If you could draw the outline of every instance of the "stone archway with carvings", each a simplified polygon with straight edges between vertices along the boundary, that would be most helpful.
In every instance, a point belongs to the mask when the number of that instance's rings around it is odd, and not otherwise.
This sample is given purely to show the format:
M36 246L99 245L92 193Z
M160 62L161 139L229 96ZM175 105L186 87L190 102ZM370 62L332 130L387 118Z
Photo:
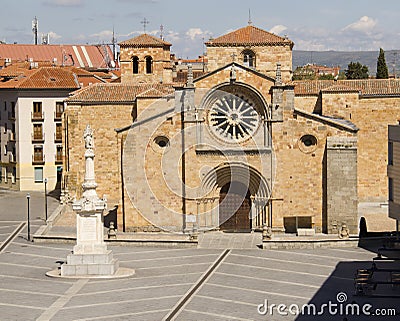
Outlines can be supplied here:
M206 196L198 200L199 210L203 216L200 220L200 228L205 229L210 229L217 228L225 230L249 230L261 227L268 222L268 202L271 191L266 179L254 168L246 164L232 162L234 163L224 163L209 171L205 176L202 182L202 190Z

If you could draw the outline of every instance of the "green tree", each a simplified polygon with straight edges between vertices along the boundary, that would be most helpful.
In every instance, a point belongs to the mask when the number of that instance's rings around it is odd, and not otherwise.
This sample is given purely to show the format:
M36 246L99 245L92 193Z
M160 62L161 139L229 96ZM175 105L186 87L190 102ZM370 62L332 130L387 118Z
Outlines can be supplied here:
M389 77L387 64L386 64L384 51L381 47L380 49L379 56L378 55L377 64L377 69L376 78L379 79L388 79Z
M321 80L334 80L334 76L331 74L326 74L318 76L318 79Z
M369 74L368 67L364 65L360 65L362 64L359 62L350 62L350 64L348 66L347 70L345 70L345 74L347 79L365 79L369 78Z
M316 79L316 76L313 70L307 66L303 66L301 67L297 67L293 73L293 75L292 79L295 80L312 80Z

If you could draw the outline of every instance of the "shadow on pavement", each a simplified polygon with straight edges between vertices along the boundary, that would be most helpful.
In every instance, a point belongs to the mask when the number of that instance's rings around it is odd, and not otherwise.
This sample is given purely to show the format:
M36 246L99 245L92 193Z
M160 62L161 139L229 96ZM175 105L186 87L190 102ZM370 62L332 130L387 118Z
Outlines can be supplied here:
M357 320L362 321L375 320L399 320L400 312L400 249L393 246L395 238L394 234L390 232L384 233L365 233L364 238L360 236L359 247L378 254L373 260L365 261L339 262L332 273L313 297L305 308L305 313L298 316L296 321L311 320L340 320L344 321Z

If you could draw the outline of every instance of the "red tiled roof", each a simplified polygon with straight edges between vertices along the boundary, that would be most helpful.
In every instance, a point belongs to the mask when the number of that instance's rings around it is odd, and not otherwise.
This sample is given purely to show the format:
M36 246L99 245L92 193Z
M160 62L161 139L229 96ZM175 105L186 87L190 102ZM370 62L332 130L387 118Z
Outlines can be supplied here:
M178 59L179 62L180 60L180 62L185 64L192 63L204 63L208 62L208 57L206 56L199 56L198 58L194 59Z
M19 44L0 44L0 58L10 58L12 63L16 61L29 61L30 58L34 61L46 61L51 62L58 66L75 66L85 68L105 69L110 67L106 62L113 59L113 54L110 47L106 45L41 45Z
M357 80L340 80L336 81L332 80L300 81L293 81L292 83L295 87L295 95L318 95L322 91L330 91L341 88L341 91L347 91L354 90L359 91L361 95L370 96L381 96L400 95L400 79L361 79Z
M67 99L68 102L77 103L129 103L135 101L136 97L149 98L160 98L173 95L174 89L172 84L162 84L158 83L150 84L138 84L111 83L103 84L99 83L79 90L74 92L71 97Z
M350 87L344 84L334 84L334 85L324 88L321 91L325 93L329 93L348 92L359 92L359 89Z
M205 44L208 46L231 46L254 45L288 45L293 46L293 42L289 39L278 36L274 34L253 26L249 25L239 29L211 40L211 39Z
M108 73L102 72L91 72L87 70L80 68L68 66L64 67L48 67L51 68L67 70L71 72L76 75L78 83L83 87L96 83L101 83L108 82L112 80L113 75ZM29 77L29 75L38 70L38 68L31 68L29 62L18 62L0 70L0 78L4 78L5 81L9 80L9 78L19 78L14 80L14 82L8 83L8 85L2 85L5 86L10 86L14 87L16 85L15 81L18 81L19 85L23 79ZM46 62L43 64L49 66L50 63ZM42 62L38 64L41 66Z
M111 80L110 83L121 83L121 77L120 76L116 78Z
M36 89L75 89L80 88L75 74L68 70L60 67L41 67L41 68L29 70L26 70L25 73L11 80L4 82L0 83L0 88L5 88Z
M23 61L21 62L16 62L11 64L4 68L0 69L0 77L9 78L17 77L18 76L25 73L27 69L28 70L31 69L31 63L27 61ZM36 70L39 67L50 67L52 63L45 61L41 61L40 62L36 62L37 64L35 67Z
M173 82L180 83L186 83L187 81L188 76L188 72L187 70L183 70L177 72L175 77L173 78ZM194 70L193 73L193 79L195 79L204 75L208 73L206 72Z
M169 47L172 45L171 44L161 39L145 33L131 39L118 43L120 47Z

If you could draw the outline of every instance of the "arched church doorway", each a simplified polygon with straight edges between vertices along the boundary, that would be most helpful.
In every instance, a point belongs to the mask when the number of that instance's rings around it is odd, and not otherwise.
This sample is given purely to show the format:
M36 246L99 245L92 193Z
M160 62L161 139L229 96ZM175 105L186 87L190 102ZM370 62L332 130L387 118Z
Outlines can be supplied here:
M220 189L219 208L219 214L220 230L227 231L249 231L252 227L252 223L250 217L251 203L250 192L245 184L233 181L226 184Z

